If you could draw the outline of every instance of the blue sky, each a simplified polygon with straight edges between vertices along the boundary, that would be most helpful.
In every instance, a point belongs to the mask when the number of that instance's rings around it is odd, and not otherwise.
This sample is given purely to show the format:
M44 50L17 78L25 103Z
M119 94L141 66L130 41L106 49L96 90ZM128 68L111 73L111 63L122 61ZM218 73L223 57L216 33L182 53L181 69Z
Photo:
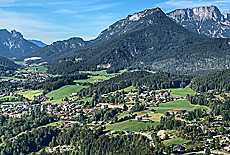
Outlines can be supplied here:
M125 18L127 15L147 9L159 7L166 13L178 9L198 7L215 5L223 12L230 13L230 0L0 0L0 29L7 28L9 31L13 29L21 32L26 39L34 39L41 40L48 44L50 44L55 41L68 39L72 37L81 37L85 40L93 39L103 30L118 20Z

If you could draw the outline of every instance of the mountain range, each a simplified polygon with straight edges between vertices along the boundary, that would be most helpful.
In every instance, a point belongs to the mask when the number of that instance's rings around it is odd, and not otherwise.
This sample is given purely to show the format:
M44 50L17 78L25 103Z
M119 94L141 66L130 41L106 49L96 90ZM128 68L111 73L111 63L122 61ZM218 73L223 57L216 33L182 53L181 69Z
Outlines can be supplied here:
M230 14L226 13L221 13L219 9L215 6L211 6L209 7L205 7L189 9L179 9L166 14L168 15L167 16L179 24L188 29L197 33L206 35L215 38L230 38Z
M133 26L130 28L124 33L119 34L118 36L107 41L95 47L89 49L85 51L78 52L75 59L64 59L55 64L51 67L49 71L54 73L61 72L66 68L68 68L68 74L72 72L77 69L80 70L88 70L107 69L108 72L115 72L121 69L129 68L130 69L145 69L159 71L163 71L158 67L162 67L159 65L153 65L153 61L161 60L167 55L169 59L173 53L178 50L185 46L193 43L202 42L210 39L209 37L192 32L181 26L176 23L167 17L163 11L159 8L154 9L146 10L139 13L136 13L126 18L115 23L115 25L122 25L122 29L131 23ZM119 26L112 26L105 32L118 32L120 28ZM173 69L173 73L178 70Z
M100 33L97 38L89 41L85 41L81 38L72 38L62 41L58 41L39 49L34 52L27 55L24 58L35 56L42 57L43 60L52 64L48 71L54 74L70 74L82 70L98 70L105 69L109 72L116 72L122 69L143 69L157 71L198 75L225 68L229 66L230 57L229 53L230 49L230 39L219 39L222 38L229 38L229 14L220 12L218 8L214 6L206 7L188 9L181 9L165 14L160 8L150 9L129 15L125 18L116 22ZM11 35L16 32L10 32Z
M21 33L16 31L17 30L13 30L10 32L5 29L1 29L0 32L0 56L2 56L8 58L15 58L25 56L31 53L32 53L40 48L36 45L30 42L23 38L22 34Z
M34 44L35 44L40 47L46 47L44 46L48 45L43 42L38 40L33 40L35 39L31 40L27 40L33 43Z

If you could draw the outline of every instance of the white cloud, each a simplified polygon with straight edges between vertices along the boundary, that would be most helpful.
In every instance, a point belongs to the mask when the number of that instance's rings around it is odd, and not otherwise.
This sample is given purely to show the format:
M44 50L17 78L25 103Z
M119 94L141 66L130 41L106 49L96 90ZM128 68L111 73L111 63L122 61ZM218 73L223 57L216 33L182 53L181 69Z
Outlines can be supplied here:
M79 12L77 11L72 11L68 9L60 9L53 12L55 13L68 14L74 14Z

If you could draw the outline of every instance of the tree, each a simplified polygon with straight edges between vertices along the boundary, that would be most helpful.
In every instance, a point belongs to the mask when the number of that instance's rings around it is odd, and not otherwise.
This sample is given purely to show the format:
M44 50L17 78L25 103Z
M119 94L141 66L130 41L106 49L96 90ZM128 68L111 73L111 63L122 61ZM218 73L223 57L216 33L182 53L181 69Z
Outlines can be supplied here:
M205 155L210 155L211 153L210 149L208 147L205 151Z

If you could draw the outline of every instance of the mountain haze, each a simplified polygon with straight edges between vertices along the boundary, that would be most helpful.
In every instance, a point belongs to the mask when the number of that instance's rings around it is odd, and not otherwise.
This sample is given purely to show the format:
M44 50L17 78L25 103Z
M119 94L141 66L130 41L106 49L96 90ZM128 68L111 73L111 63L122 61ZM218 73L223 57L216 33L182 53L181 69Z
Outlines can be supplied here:
M167 16L179 24L188 29L197 33L206 35L210 37L217 38L230 38L230 14L226 13L221 13L219 9L215 6L211 6L209 7L205 7L189 9L179 9L166 14L168 15Z
M35 44L40 47L43 47L47 45L47 44L44 43L44 42L37 40L27 40Z
M19 57L27 55L39 49L40 48L36 45L30 42L23 38L22 34L21 33L14 30L13 30L10 32L9 32L5 29L1 29L0 32L0 56L2 56L8 58Z

